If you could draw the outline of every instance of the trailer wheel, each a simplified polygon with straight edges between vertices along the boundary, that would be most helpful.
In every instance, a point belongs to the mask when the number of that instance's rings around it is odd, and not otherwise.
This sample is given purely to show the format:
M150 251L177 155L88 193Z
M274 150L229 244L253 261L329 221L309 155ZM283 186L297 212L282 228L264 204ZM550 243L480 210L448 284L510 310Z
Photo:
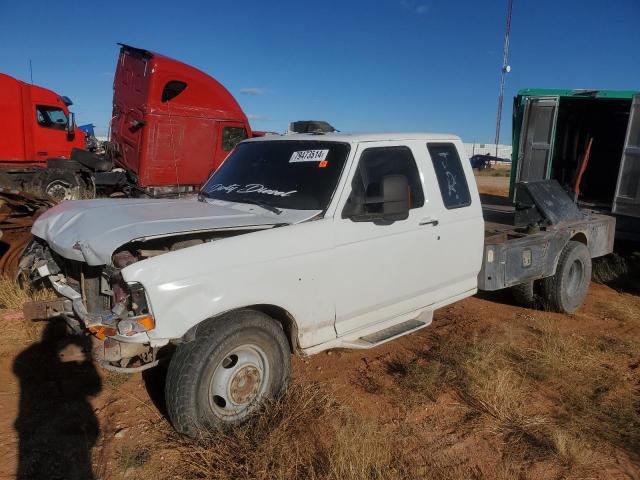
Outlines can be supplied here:
M169 418L178 432L194 437L202 432L236 425L245 421L262 401L269 398L276 398L285 391L290 375L290 351L288 342L280 325L266 314L252 310L238 310L199 326L194 341L178 345L169 365L165 387L165 394Z
M559 259L555 275L542 279L542 292L550 310L562 313L574 313L582 304L586 296L590 283L592 268L591 257L588 249L582 242L570 241L564 248Z
M81 190L81 181L74 172L61 169L48 169L43 172L42 178L40 183L42 192L48 196L58 201L79 199L82 197Z

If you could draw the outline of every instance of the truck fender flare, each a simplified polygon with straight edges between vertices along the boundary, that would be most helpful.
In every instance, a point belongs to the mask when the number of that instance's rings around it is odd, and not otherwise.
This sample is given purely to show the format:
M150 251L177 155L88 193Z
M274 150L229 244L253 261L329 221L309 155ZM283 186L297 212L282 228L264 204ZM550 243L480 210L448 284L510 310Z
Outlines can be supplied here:
M563 235L561 248L558 248L553 261L553 267L550 276L555 275L558 265L561 256L564 249L569 242L574 241L584 244L588 249L589 247L588 242L586 234L582 231L577 231L572 233L565 236Z

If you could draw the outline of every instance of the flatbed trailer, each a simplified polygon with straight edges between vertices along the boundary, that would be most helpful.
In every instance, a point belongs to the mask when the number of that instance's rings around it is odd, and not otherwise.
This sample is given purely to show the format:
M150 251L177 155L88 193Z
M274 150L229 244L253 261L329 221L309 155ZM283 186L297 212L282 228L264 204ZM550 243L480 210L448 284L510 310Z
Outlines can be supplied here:
M512 205L507 198L481 195L485 225L485 241L482 267L478 277L478 290L493 291L512 287L517 301L531 307L535 303L550 306L555 310L572 313L579 305L577 301L564 301L549 297L557 294L572 297L587 292L572 292L571 287L579 284L580 276L591 275L591 259L612 253L615 230L615 217L593 213L579 209L569 196L555 180L518 183L518 202ZM587 246L588 258L577 259L563 254L572 241ZM555 292L559 288L566 292Z

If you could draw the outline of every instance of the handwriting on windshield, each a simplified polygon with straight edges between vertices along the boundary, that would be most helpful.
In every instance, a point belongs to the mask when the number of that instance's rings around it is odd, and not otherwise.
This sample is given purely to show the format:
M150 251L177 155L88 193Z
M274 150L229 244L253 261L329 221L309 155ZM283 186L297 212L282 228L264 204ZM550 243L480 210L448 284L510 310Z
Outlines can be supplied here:
M229 185L217 184L212 186L211 190L208 192L218 192L243 194L248 193L256 193L281 197L287 197L297 192L297 190L293 190L287 192L271 189L262 184L248 184L244 185L234 184Z

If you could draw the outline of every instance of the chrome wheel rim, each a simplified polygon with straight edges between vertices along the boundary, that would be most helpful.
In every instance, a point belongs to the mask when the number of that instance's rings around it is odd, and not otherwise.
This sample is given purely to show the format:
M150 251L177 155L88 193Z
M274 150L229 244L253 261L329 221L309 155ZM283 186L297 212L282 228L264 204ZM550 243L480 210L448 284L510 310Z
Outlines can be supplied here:
M44 192L49 196L57 200L69 200L73 199L73 190L69 184L61 180L55 180L48 184Z

